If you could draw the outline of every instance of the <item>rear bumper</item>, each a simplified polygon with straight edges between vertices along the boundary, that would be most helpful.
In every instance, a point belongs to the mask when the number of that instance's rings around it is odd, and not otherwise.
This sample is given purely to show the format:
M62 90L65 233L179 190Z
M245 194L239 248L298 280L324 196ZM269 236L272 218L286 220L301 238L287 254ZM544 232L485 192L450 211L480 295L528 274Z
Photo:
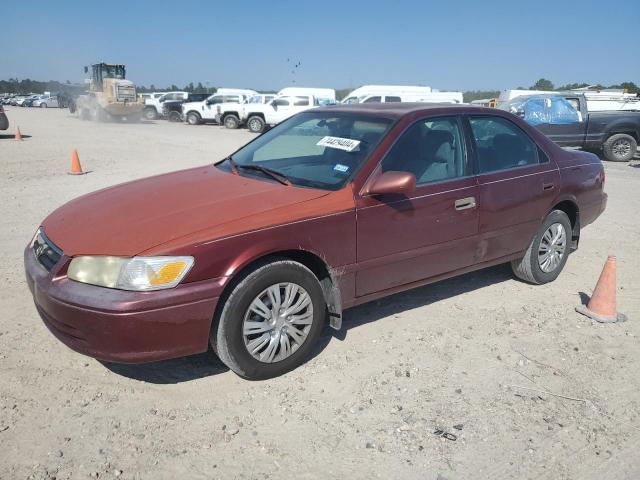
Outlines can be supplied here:
M27 247L24 253L24 259L27 283L33 295L36 307L44 323L54 336L74 351L105 361L125 363L139 363L173 358L207 351L211 323L216 304L224 283L224 278L182 285L173 289L151 292L131 292L88 285L70 280L64 275L56 275L57 266L49 273L35 258L31 248ZM67 260L64 256L59 263L64 264Z

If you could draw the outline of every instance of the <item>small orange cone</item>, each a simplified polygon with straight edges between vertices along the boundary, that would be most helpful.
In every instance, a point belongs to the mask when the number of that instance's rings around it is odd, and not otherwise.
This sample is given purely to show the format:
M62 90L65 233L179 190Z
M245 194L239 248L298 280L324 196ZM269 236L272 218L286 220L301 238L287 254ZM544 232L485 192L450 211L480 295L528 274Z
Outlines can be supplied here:
M17 127L15 135L15 140L21 141L23 140L19 127Z
M592 319L602 323L622 322L628 320L625 315L617 312L616 305L616 257L612 255L608 257L589 302L586 306L582 305L576 307L576 311Z
M75 175L81 175L87 173L82 171L82 168L79 159L78 153L76 149L74 149L72 153L71 164L71 169L68 173L68 174Z

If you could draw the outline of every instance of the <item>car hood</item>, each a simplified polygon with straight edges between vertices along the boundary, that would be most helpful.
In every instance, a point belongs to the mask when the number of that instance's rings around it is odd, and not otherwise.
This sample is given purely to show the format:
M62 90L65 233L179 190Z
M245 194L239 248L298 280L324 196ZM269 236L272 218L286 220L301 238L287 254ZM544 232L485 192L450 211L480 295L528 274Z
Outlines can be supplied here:
M46 218L42 225L46 234L67 256L92 255L132 256L175 239L206 229L216 227L220 237L236 234L239 219L290 206L324 196L329 193L321 190L294 187L225 172L212 165L172 173L135 181L101 190L75 199L56 210ZM228 223L237 226L226 229L222 226Z

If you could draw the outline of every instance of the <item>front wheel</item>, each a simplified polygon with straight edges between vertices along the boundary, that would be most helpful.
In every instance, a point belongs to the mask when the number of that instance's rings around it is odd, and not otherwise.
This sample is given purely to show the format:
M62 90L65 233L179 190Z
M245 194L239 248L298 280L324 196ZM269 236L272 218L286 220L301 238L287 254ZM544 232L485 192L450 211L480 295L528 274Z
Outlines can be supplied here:
M321 332L326 319L327 309L321 287L315 275L302 264L284 259L266 264L254 270L240 281L226 301L218 320L214 325L210 337L212 346L222 362L237 374L248 379L266 379L281 375L299 366L308 356Z
M572 228L571 223L566 213L560 210L554 210L548 215L536 234L523 257L511 262L512 270L517 277L532 284L543 284L555 280L563 269L569 254L572 235Z
M157 112L155 108L152 107L148 107L144 109L144 118L148 120L155 120L157 117Z
M261 117L257 116L251 116L247 121L247 126L248 130L254 133L260 133L264 130L265 126L265 122Z
M638 144L635 138L627 134L614 134L605 141L603 145L603 149L605 158L610 161L623 162L630 161L636 153Z
M198 113L193 112L189 112L187 115L186 120L189 125L197 125L201 123L201 119Z

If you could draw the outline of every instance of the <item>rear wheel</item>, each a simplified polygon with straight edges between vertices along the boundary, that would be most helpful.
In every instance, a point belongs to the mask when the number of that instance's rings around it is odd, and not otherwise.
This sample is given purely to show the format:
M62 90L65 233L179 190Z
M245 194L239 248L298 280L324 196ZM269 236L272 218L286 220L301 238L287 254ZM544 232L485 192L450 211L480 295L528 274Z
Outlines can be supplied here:
M237 129L239 126L239 120L237 116L230 114L226 116L225 116L223 120L223 123L226 128L231 129Z
M201 118L199 114L195 112L189 112L187 115L186 120L188 124L193 125L197 125L201 123Z
M261 117L257 116L251 116L247 121L247 126L248 130L254 133L260 133L264 130L265 126L265 122Z
M211 343L218 356L229 368L242 377L250 379L265 379L281 375L299 366L308 356L322 330L326 317L326 305L320 284L314 274L302 264L284 259L260 266L244 277L236 286L226 301L219 318L211 332Z
M168 116L168 120L171 122L181 122L182 120L181 114L180 113L176 111L171 111Z
M555 280L563 269L569 254L572 235L572 228L571 223L566 213L560 210L554 210L545 219L522 258L511 262L512 270L517 277L532 284L543 284Z
M157 117L157 112L155 108L151 107L146 107L144 110L144 118L148 120L155 120Z
M603 149L605 158L610 161L623 162L630 161L636 153L637 149L637 141L631 135L625 134L615 134L608 138L603 145Z

